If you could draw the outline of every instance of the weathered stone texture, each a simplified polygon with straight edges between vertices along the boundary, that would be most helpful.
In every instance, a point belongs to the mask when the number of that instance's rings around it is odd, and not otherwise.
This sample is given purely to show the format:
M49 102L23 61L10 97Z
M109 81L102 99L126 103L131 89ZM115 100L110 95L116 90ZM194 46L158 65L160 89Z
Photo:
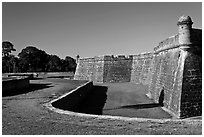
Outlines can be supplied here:
M94 67L95 71L95 80L92 80L98 82L103 82L104 67L104 57L95 57L95 63Z
M92 74L93 72L94 74L93 70L94 62L94 58L87 58L85 59L80 59L78 63L77 68L75 75L75 79L91 80Z
M160 42L159 45L154 48L155 53L156 52L159 52L165 50L166 50L178 47L179 43L179 35L178 34L173 36L172 36Z
M105 56L104 61L104 82L130 82L131 73L132 67L132 57L127 57L121 56L115 57L109 56Z
M175 48L167 51L164 51L154 55L153 61L151 82L149 87L149 91L148 95L152 98L157 102L159 101L160 92L161 92L164 87L164 107L165 107L174 113L174 114L179 115L179 110L181 89L182 83L182 77L183 73L182 68L183 68L182 63L184 56L179 48Z
M202 60L202 56L197 55L193 53L188 52L185 62L184 69L183 81L182 85L181 104L181 117L185 117L198 116L202 115L202 63L201 65Z
M96 57L94 58L90 58L80 59L77 65L76 71L75 74L74 79L79 80L87 80L99 82L103 82L103 73L104 65L104 61L103 57Z
M98 57L87 59L81 59L77 66L76 74L75 75L75 79L90 80L98 82L130 82L147 85L149 86L148 96L157 102L159 101L160 93L164 88L164 108L177 117L188 117L201 115L202 111L201 102L202 104L202 30L192 28L192 22L189 16L183 16L179 19L178 26L178 34L168 38L160 42L159 45L155 47L153 52L136 55L128 56L130 57L120 56L116 57L112 56L108 56Z
M131 82L138 84L143 83L141 84L148 85L150 83L151 71L152 60L153 54L151 53L146 53L144 54L134 55L133 58L132 65L131 78Z

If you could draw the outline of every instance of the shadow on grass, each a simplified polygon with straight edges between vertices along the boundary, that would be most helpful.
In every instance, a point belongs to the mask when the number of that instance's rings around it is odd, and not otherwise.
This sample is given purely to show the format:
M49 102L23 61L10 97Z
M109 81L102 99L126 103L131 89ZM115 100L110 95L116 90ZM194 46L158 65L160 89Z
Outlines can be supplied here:
M7 93L3 92L2 95L4 97L9 96L13 96L21 94L29 93L30 92L34 92L32 91L43 89L52 87L54 87L49 85L52 83L44 84L37 84L31 83L30 85L29 83L29 88L23 89L13 90L5 92Z

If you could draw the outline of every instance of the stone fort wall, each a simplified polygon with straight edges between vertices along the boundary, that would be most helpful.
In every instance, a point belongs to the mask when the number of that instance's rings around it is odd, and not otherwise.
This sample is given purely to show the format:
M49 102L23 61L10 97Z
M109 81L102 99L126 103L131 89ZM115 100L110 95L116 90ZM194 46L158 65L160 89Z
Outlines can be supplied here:
M152 52L135 55L131 55L127 57L123 56L103 56L91 58L85 58L79 60L74 78L80 80L88 80L96 82L132 82L138 84L143 84L148 86L149 88L147 96L151 98L156 102L158 102L161 95L162 88L164 90L164 94L163 109L171 113L176 117L182 118L196 116L200 116L202 113L202 30L196 29L191 28L192 22L189 17L182 16L179 20L178 25L179 33L162 41L156 46Z
M98 57L90 58L80 59L77 64L76 73L75 71L74 79L79 80L86 80L98 82L103 82L104 76L104 56L100 56L102 57Z
M130 82L131 77L132 63L132 56L127 57L123 56L99 56L101 57L88 58L80 59L77 66L76 71L74 78L74 79L81 80L88 80L96 82Z

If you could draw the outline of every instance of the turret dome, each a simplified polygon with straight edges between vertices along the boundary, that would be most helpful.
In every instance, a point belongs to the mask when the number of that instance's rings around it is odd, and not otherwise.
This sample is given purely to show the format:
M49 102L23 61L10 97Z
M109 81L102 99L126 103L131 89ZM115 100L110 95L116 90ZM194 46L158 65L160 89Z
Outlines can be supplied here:
M190 16L186 16L184 15L180 17L178 21L177 25L187 24L192 25L193 24L192 20Z

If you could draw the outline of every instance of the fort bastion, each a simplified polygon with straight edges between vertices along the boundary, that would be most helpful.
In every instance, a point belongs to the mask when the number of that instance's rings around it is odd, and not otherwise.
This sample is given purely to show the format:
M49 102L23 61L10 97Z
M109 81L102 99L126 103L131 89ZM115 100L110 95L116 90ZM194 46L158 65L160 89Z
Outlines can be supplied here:
M74 79L79 80L88 80L101 83L106 82L131 82L133 83L147 85L149 90L148 91L147 96L152 99L156 102L158 102L162 89L164 89L164 100L163 102L164 106L162 108L178 118L183 118L202 115L202 30L192 28L193 22L189 16L183 16L179 18L177 23L178 29L178 33L162 41L154 48L152 52L145 53L136 55L122 56L99 56L91 58L83 58L78 60L75 74Z

